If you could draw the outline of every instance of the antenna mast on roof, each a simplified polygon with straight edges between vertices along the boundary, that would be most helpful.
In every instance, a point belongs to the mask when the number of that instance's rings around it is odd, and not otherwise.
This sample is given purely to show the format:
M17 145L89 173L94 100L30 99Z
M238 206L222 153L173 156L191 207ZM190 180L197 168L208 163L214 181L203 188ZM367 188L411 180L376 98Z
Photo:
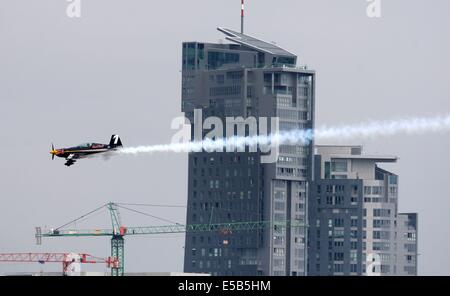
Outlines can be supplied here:
M244 11L245 9L244 0L241 0L241 34L244 34Z

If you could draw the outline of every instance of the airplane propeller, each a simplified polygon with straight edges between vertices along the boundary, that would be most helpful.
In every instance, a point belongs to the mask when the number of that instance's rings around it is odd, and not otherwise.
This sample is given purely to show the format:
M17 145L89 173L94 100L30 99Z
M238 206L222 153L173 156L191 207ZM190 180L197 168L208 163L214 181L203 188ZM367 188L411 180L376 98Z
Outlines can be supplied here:
M52 142L52 153L51 151L52 156L52 160L54 160L55 155L54 151L55 153L54 145Z

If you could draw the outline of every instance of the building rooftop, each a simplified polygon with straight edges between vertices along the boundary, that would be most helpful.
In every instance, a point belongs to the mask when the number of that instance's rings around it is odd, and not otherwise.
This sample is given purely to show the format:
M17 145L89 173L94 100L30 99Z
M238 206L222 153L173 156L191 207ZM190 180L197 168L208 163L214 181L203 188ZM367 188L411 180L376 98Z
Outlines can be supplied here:
M319 154L326 155L330 158L339 159L353 159L370 160L375 162L379 162L390 163L397 162L398 158L397 156L387 155L367 155L363 154L363 147L360 145L315 145L315 154Z
M226 35L226 39L239 44L253 49L258 51L275 55L290 57L296 57L296 55L274 44L266 42L256 38L225 28L219 27L218 30L222 32Z
M341 159L357 159L368 160L372 160L376 162L397 162L398 158L399 157L394 156L378 155L342 155L336 154L338 155L330 155L330 158Z

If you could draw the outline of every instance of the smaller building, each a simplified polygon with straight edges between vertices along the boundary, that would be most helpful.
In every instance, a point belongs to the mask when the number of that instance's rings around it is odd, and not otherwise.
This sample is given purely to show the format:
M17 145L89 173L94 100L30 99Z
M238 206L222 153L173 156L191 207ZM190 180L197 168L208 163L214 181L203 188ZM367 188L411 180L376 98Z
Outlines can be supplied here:
M316 146L314 160L314 173L310 188L309 213L308 275L417 275L417 214L398 214L398 175L378 167L380 163L392 163L397 161L396 156L376 156L362 155L362 146Z
M418 231L418 213L402 213L398 215L397 226L398 228L397 233L398 237L398 241L397 245L398 251L397 257L399 273L403 275L417 275L418 257L418 239L417 235Z

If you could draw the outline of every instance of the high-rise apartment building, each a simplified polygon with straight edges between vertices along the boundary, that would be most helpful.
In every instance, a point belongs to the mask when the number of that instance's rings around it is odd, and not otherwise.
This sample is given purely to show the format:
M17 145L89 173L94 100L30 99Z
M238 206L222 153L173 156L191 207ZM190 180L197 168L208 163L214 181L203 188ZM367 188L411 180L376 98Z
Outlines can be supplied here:
M310 184L309 213L309 270L308 275L417 275L417 214L398 214L398 176L379 167L379 163L389 163L396 162L397 158L390 156L371 156L362 154L362 146L317 146L315 150L314 176Z
M264 118L279 117L279 130L310 129L314 128L314 108L315 72L297 65L297 56L273 44L228 29L218 28L230 43L183 42L182 73L182 110L193 125L193 133L204 136L213 128L205 118L218 117L225 123L227 118L256 118L256 123L261 124ZM303 145L280 145L278 155L273 159L274 153L250 152L195 152L189 154L188 201L187 224L223 223L253 221L295 221L302 225L307 223L307 207L308 181L312 172L313 142ZM256 231L186 233L184 271L189 272L206 272L215 275L305 275L307 263L307 231L305 227L279 227L274 226ZM249 127L254 121L250 120L244 123L245 134L249 133ZM240 126L232 124L230 131L237 131ZM274 130L276 126L269 126L267 131Z
M361 146L317 146L314 153L314 142L302 145L281 145L277 151L250 151L247 146L246 152L203 151L189 153L188 201L187 224L199 224L268 221L277 223L296 222L304 227L278 227L274 225L263 229L247 231L190 232L186 234L184 271L188 272L207 273L216 275L417 275L417 214L398 214L398 176L379 167L379 163L396 162L396 157L363 155ZM214 129L223 129L223 136L237 135L238 130L247 136L256 128L260 134L278 130L314 129L315 72L297 65L297 56L273 44L228 29L218 28L230 43L183 42L182 70L182 110L192 124L192 140L199 141ZM279 118L275 126L268 118ZM210 118L220 119L222 126L217 127L217 121ZM264 128L263 122L268 122L270 126Z

